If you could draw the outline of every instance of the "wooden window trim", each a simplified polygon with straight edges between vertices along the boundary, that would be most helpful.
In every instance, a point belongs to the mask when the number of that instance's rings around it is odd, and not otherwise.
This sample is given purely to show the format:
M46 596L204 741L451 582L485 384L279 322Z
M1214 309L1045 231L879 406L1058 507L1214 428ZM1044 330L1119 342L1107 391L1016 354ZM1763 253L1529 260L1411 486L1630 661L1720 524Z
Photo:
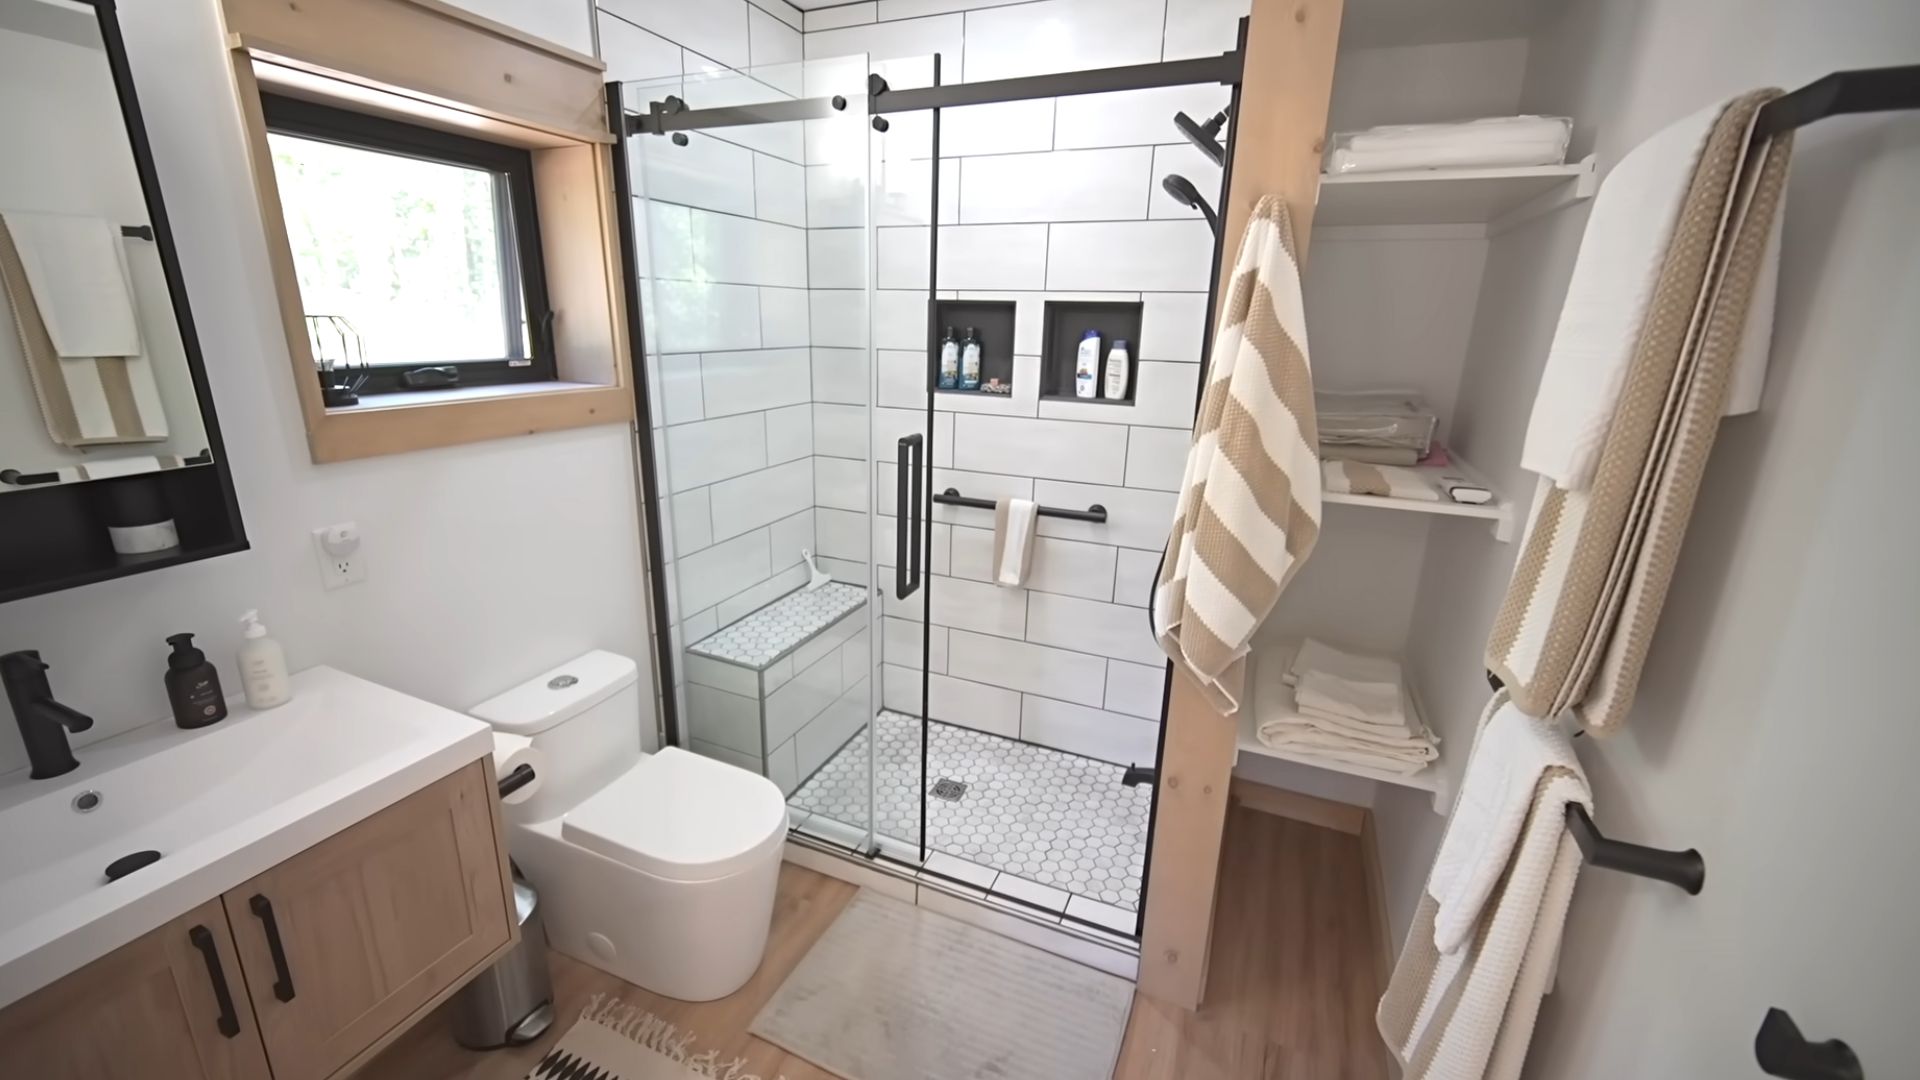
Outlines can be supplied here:
M599 424L632 422L634 403L611 154L614 140L605 128L602 63L432 0L335 0L305 6L280 0L223 0L231 73L288 351L313 461L325 463ZM373 397L357 406L331 410L322 402L268 141L260 90L265 81L278 93L524 147L532 156L542 260L552 310L556 382L440 392L389 403Z

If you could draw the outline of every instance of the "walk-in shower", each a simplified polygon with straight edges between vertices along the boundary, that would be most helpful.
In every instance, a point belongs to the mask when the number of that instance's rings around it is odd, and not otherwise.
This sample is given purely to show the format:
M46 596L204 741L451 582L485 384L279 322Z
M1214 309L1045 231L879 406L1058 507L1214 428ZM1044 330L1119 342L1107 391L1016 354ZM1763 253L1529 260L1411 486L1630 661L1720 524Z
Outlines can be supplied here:
M1082 930L1134 936L1143 900L1167 667L1143 615L1197 396L1216 245L1219 166L1194 156L1145 92L1176 91L1180 102L1223 123L1239 55L948 85L939 57L840 57L622 86L650 443L647 468L674 742L772 777L788 795L796 834ZM994 568L996 502L1017 497L1041 504L1025 579L1006 585ZM1091 334L1125 375L1086 397L1074 387L1074 348ZM940 353L949 340L978 366L969 380L942 381ZM830 580L815 588L805 551ZM1179 153L1178 175L1153 183Z

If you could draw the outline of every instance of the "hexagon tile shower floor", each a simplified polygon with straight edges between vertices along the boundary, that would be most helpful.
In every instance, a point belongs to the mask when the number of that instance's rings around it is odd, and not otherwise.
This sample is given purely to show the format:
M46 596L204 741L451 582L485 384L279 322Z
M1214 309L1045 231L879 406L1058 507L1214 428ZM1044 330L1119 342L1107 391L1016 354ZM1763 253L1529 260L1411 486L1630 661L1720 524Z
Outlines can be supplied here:
M941 722L928 724L927 771L927 845L931 849L1118 907L1136 909L1139 901L1151 795L1150 787L1122 785L1123 766ZM884 710L874 722L879 754L873 766L879 832L911 844L918 843L919 719ZM797 808L863 829L866 815L867 735L863 730L795 791L789 802ZM949 780L964 788L949 801Z

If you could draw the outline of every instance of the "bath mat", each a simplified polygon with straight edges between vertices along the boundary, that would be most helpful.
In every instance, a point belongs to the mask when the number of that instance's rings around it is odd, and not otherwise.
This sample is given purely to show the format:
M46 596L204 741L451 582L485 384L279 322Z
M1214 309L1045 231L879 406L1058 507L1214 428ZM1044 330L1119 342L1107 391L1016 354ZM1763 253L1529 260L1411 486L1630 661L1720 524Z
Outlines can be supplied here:
M1103 1080L1113 1074L1135 990L1127 981L929 911L863 890L851 901L754 1020L751 1033L848 1080L959 1080L990 1076L1004 1080Z
M641 1008L598 996L590 1002L578 1020L528 1074L526 1080L746 1080L761 1079L744 1071L744 1059L720 1060L718 1051L693 1052L694 1037Z

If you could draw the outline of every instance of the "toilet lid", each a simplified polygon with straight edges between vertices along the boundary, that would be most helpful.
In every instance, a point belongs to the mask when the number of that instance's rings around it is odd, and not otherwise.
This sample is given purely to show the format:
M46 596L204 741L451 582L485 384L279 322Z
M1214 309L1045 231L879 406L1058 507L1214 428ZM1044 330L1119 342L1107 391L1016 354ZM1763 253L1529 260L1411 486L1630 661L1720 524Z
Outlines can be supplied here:
M778 843L787 826L787 808L778 786L764 776L671 746L642 760L563 817L562 837L571 843L659 877L689 882L724 877L750 862L771 843Z

